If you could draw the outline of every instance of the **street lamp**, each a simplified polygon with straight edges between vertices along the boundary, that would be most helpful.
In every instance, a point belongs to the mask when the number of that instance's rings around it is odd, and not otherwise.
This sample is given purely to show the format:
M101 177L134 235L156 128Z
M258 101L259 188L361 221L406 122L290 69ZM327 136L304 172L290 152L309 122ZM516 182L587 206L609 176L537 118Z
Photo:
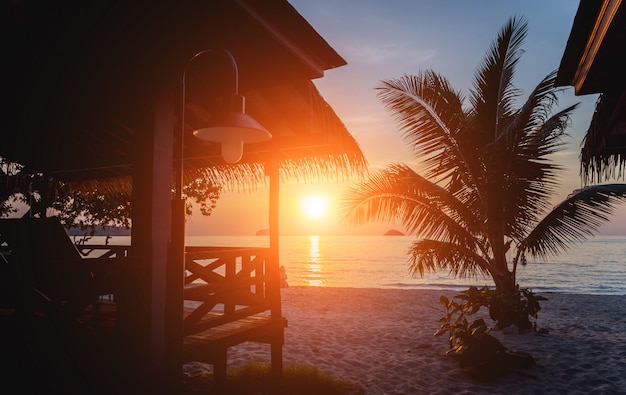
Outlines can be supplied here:
M228 163L236 163L241 159L243 152L243 145L247 143L257 143L271 139L271 134L253 118L245 113L245 97L239 94L238 89L238 70L236 61L229 51L224 50L223 53L230 62L232 69L232 90L231 94L227 99L225 111L216 116L212 117L207 126L203 128L193 131L193 135L203 140L221 143L221 153L224 160ZM205 50L195 55L192 60L203 53L213 51L211 50ZM183 93L184 91L184 80L183 82Z
M253 118L245 113L245 97L238 93L238 67L233 55L227 50L218 50L208 49L198 52L190 58L183 72L181 82L182 94L180 144L176 153L178 165L178 173L176 181L176 200L182 200L184 143L185 119L186 87L185 88L187 67L198 57L209 52L221 52L229 62L231 66L232 76L231 92L227 100L226 108L219 114L212 117L206 127L193 131L193 135L200 139L215 142L221 143L221 150L222 158L228 163L236 163L241 159L243 152L243 144L261 142L271 139L271 134Z
M184 166L185 108L186 100L185 83L187 68L195 58L209 52L222 52L230 63L232 72L232 92L226 103L225 111L211 119L209 125L193 132L194 136L204 140L221 143L221 153L224 160L228 163L236 163L242 158L243 144L266 141L272 137L266 129L250 116L245 113L245 98L238 93L238 71L236 62L230 51L204 50L197 53L188 61L181 78L182 105L180 111L181 126L179 137L179 145L174 153L176 164L175 197L172 202L172 217L170 263L167 270L166 311L167 320L166 337L172 340L166 346L171 362L170 368L174 375L180 367L177 363L182 349L183 296L185 261L185 219L186 203L182 195Z

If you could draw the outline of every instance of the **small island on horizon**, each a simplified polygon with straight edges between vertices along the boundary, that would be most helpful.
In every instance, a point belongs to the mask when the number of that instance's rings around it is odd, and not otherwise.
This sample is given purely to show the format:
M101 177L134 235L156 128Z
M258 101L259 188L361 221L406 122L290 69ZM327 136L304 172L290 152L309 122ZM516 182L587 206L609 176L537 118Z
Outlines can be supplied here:
M391 229L389 230L382 235L386 236L404 236L405 234L399 231L394 229Z

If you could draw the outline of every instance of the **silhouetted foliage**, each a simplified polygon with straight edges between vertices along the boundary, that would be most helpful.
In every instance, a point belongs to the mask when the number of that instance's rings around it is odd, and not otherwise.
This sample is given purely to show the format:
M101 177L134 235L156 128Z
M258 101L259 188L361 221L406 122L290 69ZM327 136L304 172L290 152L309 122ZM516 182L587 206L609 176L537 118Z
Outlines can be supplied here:
M446 313L440 320L441 326L434 336L441 336L447 333L450 346L448 353L453 353L460 356L460 366L471 374L481 378L486 378L499 375L511 369L532 366L535 362L534 358L526 353L511 351L496 338L490 334L490 330L483 318L476 319L470 323L468 317L478 313L481 308L485 307L489 309L489 313L492 318L501 316L499 309L510 302L512 309L505 309L504 314L514 320L520 318L524 320L530 315L536 319L539 309L539 301L546 299L526 289L519 290L524 302L522 306L523 312L517 311L520 307L516 299L510 300L502 300L500 294L486 287L479 289L471 286L468 290L462 292L451 299L445 296L440 296L440 304L446 309ZM456 302L463 299L464 303Z
M50 209L58 217L66 229L79 228L84 234L93 235L97 227L123 227L129 229L131 225L131 193L130 188L123 186L123 182L102 181L109 184L104 188L98 188L98 183L93 183L91 188L76 189L67 184L39 174L24 174L21 166L0 157L0 175L2 182L0 186L0 217L7 217L16 214L20 208L29 215L38 216ZM199 206L200 213L207 216L211 214L220 195L220 187L212 184L208 179L201 176L184 185L183 193L187 200L187 214L191 216L195 203Z
M526 21L512 17L503 27L474 75L474 82L467 104L465 96L453 89L447 78L431 70L383 81L378 88L379 98L396 120L405 140L415 155L417 171L405 164L393 164L375 173L350 191L346 200L346 217L355 224L400 219L408 233L418 237L408 251L410 272L422 276L426 271L447 270L454 276L470 277L482 275L493 278L496 296L490 299L492 316L500 328L513 324L525 328L530 325L528 317L514 316L528 314L516 280L517 265L526 263L526 256L541 257L559 253L592 235L613 211L616 204L626 199L626 184L594 185L574 192L556 206L551 201L558 189L561 166L553 162L554 154L562 149L570 115L578 105L570 106L552 115L552 107L557 104L556 72L549 73L528 96L518 109L514 105L521 93L512 82L516 67L523 52L522 47L527 31Z

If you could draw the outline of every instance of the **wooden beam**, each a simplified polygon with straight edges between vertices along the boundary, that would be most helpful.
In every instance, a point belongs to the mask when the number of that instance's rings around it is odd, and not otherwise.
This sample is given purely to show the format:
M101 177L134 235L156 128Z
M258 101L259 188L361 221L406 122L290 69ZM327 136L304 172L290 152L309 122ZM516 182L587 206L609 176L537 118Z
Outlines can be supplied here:
M593 29L587 41L586 46L578 65L572 84L575 88L576 94L581 94L582 89L589 72L602 43L615 15L621 4L621 0L604 0L600 12L599 12Z

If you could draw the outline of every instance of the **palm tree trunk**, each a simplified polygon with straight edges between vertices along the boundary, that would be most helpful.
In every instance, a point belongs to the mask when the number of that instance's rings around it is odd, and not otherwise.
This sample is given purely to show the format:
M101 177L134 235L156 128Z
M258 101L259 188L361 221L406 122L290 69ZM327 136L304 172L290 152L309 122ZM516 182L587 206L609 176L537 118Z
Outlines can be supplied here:
M501 255L500 260L495 261L493 278L496 286L496 296L491 300L490 307L490 314L496 322L496 325L500 330L514 324L521 330L531 329L532 327L528 314L524 307L524 302L521 294L515 282L514 274L508 268L507 262L505 257Z
M517 291L514 281L514 278L512 273L508 268L506 257L502 256L498 259L497 259L495 264L494 277L493 279L496 287L496 292L506 295L514 295Z

